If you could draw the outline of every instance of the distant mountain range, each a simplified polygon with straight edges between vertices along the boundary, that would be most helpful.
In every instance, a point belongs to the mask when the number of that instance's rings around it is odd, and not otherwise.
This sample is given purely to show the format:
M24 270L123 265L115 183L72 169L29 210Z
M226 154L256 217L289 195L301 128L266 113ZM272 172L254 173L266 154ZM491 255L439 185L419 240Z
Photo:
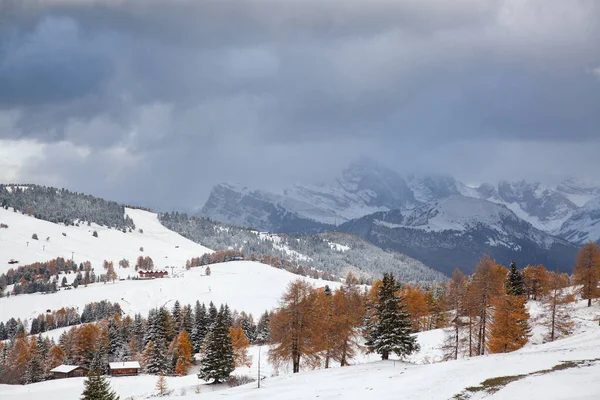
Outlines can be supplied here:
M241 185L225 184L216 185L199 214L218 221L267 231L304 234L332 231L355 233L384 248L397 249L445 272L454 264L467 263L472 266L474 257L486 253L508 262L513 258L527 262L542 262L553 268L570 269L577 246L587 241L600 239L600 183L588 183L570 179L556 186L551 186L523 181L469 186L450 176L409 174L404 175L365 159L350 164L336 180L316 185L297 184L278 192L251 189ZM447 257L454 258L446 262L441 259Z

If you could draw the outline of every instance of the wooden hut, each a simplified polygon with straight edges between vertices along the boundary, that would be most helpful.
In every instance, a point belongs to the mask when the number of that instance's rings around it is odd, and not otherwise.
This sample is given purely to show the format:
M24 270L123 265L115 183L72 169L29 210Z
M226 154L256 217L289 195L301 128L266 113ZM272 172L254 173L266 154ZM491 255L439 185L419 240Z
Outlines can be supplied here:
M168 275L168 271L146 271L140 270L139 272L138 270L139 278L142 279L151 279L162 278Z
M82 377L88 375L88 369L84 367L73 365L61 365L49 371L52 375L52 379L59 379L77 377Z
M109 363L109 372L111 376L127 376L138 375L141 368L139 362L135 361L129 361L125 362L115 362Z

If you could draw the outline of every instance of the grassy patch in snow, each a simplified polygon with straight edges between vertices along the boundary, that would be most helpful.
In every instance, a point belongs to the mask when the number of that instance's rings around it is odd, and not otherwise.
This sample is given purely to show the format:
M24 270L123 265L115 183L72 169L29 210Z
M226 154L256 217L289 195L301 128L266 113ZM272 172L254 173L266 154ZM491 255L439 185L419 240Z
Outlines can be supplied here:
M488 394L492 394L500 390L507 385L511 383L530 376L542 375L558 371L575 368L590 366L599 361L600 359L593 359L589 360L585 360L565 361L560 363L549 369L541 370L525 374L490 378L483 381L480 385L468 387L460 393L453 396L453 400L467 400L474 394L480 392L484 392Z

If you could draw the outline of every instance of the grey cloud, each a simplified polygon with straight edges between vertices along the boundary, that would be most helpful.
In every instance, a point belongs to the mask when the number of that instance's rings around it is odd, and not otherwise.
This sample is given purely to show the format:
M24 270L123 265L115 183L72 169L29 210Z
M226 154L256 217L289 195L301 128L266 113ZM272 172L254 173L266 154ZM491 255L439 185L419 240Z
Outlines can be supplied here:
M86 171L95 171L108 190L114 182L101 177L108 150L122 147L146 162L130 165L118 178L127 196L152 190L147 180L181 191L183 180L205 187L217 180L244 180L270 184L319 175L313 165L328 171L337 170L353 156L366 153L383 154L397 168L438 168L469 176L469 171L454 161L493 143L553 148L557 142L595 148L600 124L600 81L595 77L600 60L600 3L592 0L576 2L530 0L392 1L324 0L258 1L58 0L4 1L0 4L0 112L18 113L13 128L0 131L0 138L36 138L58 152L54 143L66 142L90 152L88 157L76 157L63 166L52 160L55 154L36 167L80 183ZM272 168L254 167L260 157ZM438 146L452 148L453 155L438 151ZM77 175L65 166L81 165ZM314 163L314 153L324 159ZM202 190L185 189L198 195Z

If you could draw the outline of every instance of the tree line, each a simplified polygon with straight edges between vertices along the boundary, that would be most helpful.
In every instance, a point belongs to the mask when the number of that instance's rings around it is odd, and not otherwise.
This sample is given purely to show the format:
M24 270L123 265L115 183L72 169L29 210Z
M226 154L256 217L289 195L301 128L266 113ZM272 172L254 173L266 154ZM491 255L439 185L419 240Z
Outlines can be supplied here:
M266 343L270 340L269 315L266 311L256 323L253 316L244 312L231 311L227 305L221 305L218 309L212 302L207 306L198 302L193 307L175 302L171 311L164 307L150 310L146 318L138 314L132 316L122 316L119 305L106 302L86 304L79 319L80 325L74 326L60 335L58 342L42 336L41 331L36 335L27 336L25 323L6 324L10 329L5 342L0 342L0 383L34 383L48 378L48 371L61 364L79 365L104 374L109 362L136 360L140 362L144 372L151 374L185 375L194 361L193 354L201 354L200 370L201 378L207 380L221 381L227 378L236 365L246 364L248 360L246 349L251 343ZM41 328L42 320L47 330L49 321L56 321L56 316L69 315L71 323L78 321L73 310L63 309L49 315L54 317L39 316L32 321L38 321L32 332Z
M117 303L111 303L110 301L102 300L103 301L87 303L80 314L77 307L64 307L58 310L47 312L32 318L29 329L27 323L18 318L11 318L5 323L0 321L0 340L8 340L13 341L21 334L27 333L30 335L35 335L59 328L77 325L91 322L98 321L122 314L121 306Z
M33 217L55 223L61 223L67 225L73 225L78 222L91 222L104 226L120 229L136 228L133 222L125 213L124 206L117 203L81 193L74 192L64 189L60 189L35 185L6 185L0 184L0 206L7 209L11 206L14 210Z

